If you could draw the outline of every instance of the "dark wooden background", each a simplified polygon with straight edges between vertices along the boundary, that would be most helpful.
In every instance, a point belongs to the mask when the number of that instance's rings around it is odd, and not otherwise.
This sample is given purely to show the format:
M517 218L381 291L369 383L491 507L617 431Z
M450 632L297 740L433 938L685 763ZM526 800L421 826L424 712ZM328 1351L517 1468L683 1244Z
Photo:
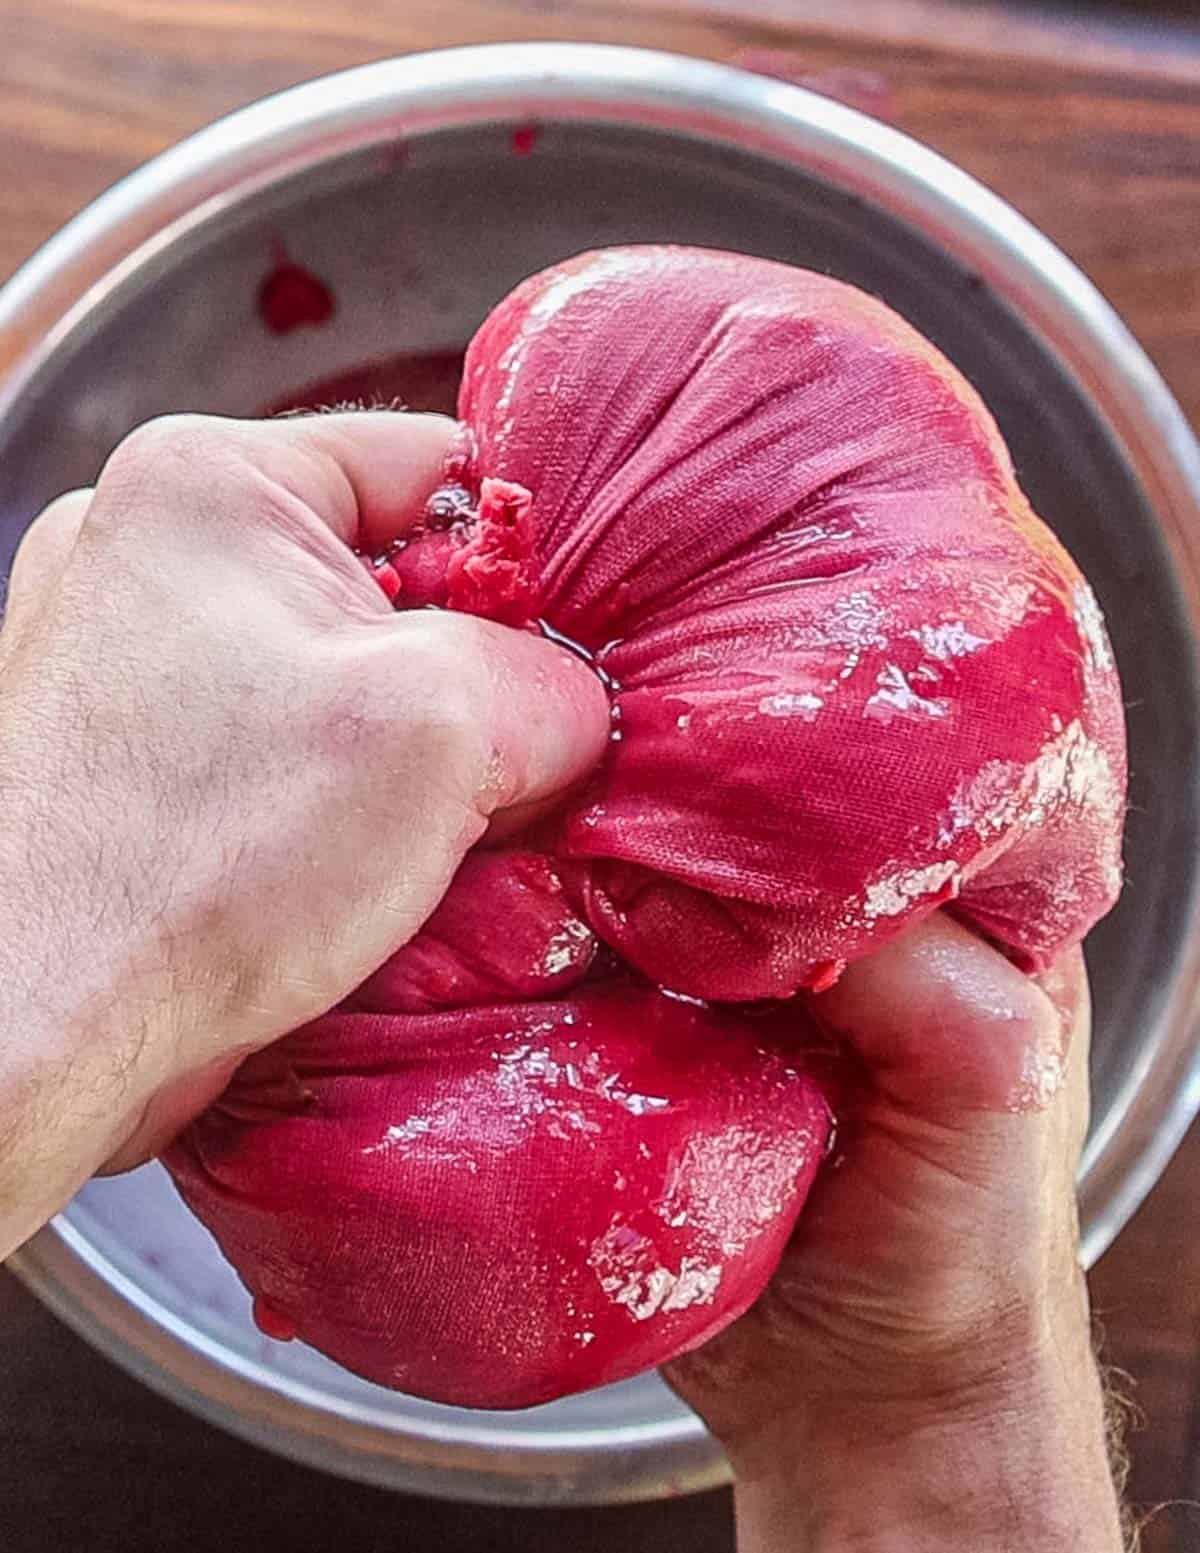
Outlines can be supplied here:
M1151 0L1063 8L907 0L267 0L0 0L0 280L75 211L131 167L222 112L304 78L391 54L432 46L536 37L638 43L726 60L751 49L753 62L857 102L955 158L1042 226L1099 283L1148 348L1195 424L1200 421L1200 0ZM406 1499L327 1478L247 1447L160 1400L89 1351L0 1269L0 1547L8 1553L290 1550L381 1550L426 1544L483 1553L528 1547L716 1552L733 1543L727 1494L619 1511L513 1513ZM1134 1438L1133 1498L1143 1507L1167 1504L1145 1530L1146 1553L1200 1550L1200 1509L1178 1502L1200 1497L1200 1129L1194 1131L1150 1200L1091 1279L1111 1362L1129 1373L1145 1422Z

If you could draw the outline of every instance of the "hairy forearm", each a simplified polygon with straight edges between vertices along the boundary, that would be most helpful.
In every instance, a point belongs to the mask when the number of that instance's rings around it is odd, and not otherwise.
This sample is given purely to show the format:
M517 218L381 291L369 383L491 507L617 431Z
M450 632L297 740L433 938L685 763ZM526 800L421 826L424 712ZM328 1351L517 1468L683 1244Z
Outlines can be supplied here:
M31 992L20 957L24 941L6 936L7 914L0 906L0 978L5 986L0 1001L0 1259L18 1246L45 1222L120 1144L133 1080L116 1048L101 1027L89 1031L84 1021L64 1010L59 998Z
M6 735L0 774L3 808L0 823L0 1258L38 1229L115 1150L155 1084L150 1021L164 1022L163 961L148 932L139 929L115 859L107 886L99 878L105 862L88 817L86 795L74 794L55 765L54 742L41 739L9 697L0 698L0 726Z
M69 1049L66 1043L45 1044L33 1051L30 1023L18 1012L8 1018L6 1001L5 1034L0 1049L0 1260L14 1250L52 1216L120 1144L123 1088L114 1065L105 1053L92 1049Z

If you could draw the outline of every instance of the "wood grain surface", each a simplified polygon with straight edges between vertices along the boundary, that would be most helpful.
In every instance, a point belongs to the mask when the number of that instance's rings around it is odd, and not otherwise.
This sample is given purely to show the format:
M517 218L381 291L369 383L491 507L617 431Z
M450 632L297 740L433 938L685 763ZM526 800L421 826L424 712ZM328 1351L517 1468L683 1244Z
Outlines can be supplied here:
M0 0L0 279L80 207L140 161L225 111L304 78L396 53L434 46L538 37L636 43L726 60L750 50L753 62L865 106L962 163L1044 228L1100 285L1146 345L1194 422L1200 422L1200 25L1194 0L1041 10L914 0L388 0ZM505 1512L407 1499L337 1481L269 1457L178 1411L108 1365L43 1311L11 1276L0 1271L0 1547L11 1553L189 1550L372 1550L435 1545L481 1553L520 1548L717 1550L733 1545L727 1495L603 1512ZM1200 1550L1200 1511L1177 1501L1200 1497L1200 1132L1195 1129L1149 1202L1093 1275L1094 1303L1106 1329L1108 1360L1129 1373L1146 1423L1134 1437L1133 1498L1144 1507L1169 1502L1145 1530L1146 1553Z

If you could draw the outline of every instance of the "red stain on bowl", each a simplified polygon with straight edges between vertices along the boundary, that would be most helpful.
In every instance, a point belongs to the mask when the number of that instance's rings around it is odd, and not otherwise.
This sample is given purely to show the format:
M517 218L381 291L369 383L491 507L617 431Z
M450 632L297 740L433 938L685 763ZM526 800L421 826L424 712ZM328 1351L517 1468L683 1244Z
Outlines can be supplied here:
M380 169L385 175L398 171L407 164L409 157L409 148L406 139L401 135L397 135L394 139L381 146L379 164Z
M536 123L530 122L518 125L512 130L510 138L510 148L513 155L522 157L530 155L536 147L540 134L540 128Z
M455 416L464 351L457 349L436 352L404 353L363 364L348 371L308 384L261 407L258 413L265 417L296 411L347 406L400 407L415 411L428 411Z
M332 291L320 278L306 268L290 259L282 245L276 245L273 267L260 284L257 296L257 308L262 322L271 333L284 334L301 327L315 327L325 324L335 312L335 300Z

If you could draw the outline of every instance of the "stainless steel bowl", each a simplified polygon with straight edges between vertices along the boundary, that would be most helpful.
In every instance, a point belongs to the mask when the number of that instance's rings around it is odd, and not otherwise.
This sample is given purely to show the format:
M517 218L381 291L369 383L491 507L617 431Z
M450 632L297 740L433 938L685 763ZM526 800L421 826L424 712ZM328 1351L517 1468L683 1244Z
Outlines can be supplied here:
M669 240L741 249L829 271L880 294L938 343L978 385L1000 419L1028 493L1085 566L1109 615L1129 702L1133 773L1126 897L1091 942L1096 991L1095 1114L1081 1182L1086 1255L1096 1258L1149 1189L1200 1103L1197 1049L1198 606L1200 602L1200 455L1179 411L1141 350L1083 275L1013 211L935 154L857 113L788 85L684 58L598 46L520 45L449 52L378 64L297 88L219 123L144 167L71 222L0 293L0 505L0 558L6 565L21 531L49 497L94 477L104 456L132 425L166 410L248 413L308 381L395 351L457 347L513 282L588 245ZM274 1344L254 1330L242 1288L154 1166L123 1180L92 1184L13 1260L18 1273L67 1321L152 1385L237 1432L295 1457L367 1480L442 1495L506 1502L597 1502L682 1492L720 1482L727 1468L699 1423L654 1376L518 1415L472 1413L418 1402L357 1381L303 1346ZM279 243L331 285L340 305L329 324L276 337L263 331L253 301ZM539 126L530 154L513 155L513 125Z

